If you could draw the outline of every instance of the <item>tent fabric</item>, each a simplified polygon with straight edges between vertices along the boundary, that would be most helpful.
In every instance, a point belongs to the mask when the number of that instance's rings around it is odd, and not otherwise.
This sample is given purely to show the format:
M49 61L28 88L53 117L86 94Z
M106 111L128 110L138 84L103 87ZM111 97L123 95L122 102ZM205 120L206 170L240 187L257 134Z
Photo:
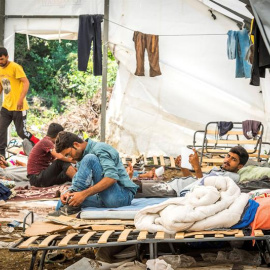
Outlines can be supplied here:
M235 62L227 59L227 31L232 30L240 30L234 20L243 22L243 18L239 17L211 1L205 0L120 0L110 1L109 28L109 45L119 64L119 68L115 86L107 114L107 121L106 140L120 151L129 154L145 153L147 155L159 154L178 155L180 148L192 143L194 131L204 129L206 123L212 121L243 121L249 119L262 122L265 127L265 138L269 138L269 110L266 106L269 102L269 84L262 82L262 94L259 87L250 86L247 79L235 79ZM15 33L25 33L51 39L69 38L76 39L79 19L73 17L83 14L104 14L104 0L68 0L64 1L56 0L25 0L23 4L18 0L8 0L6 4L6 15L10 16L15 15L35 16L42 15L58 15L71 16L71 18L7 18L5 25L5 36L4 43L8 50L12 61L14 50L14 41ZM163 75L153 78L149 78L149 69L146 69L146 76L138 77L134 75L136 64L135 49L132 39L134 30L149 34L159 35L160 64ZM253 17L241 1L227 0L214 0L249 18ZM215 13L216 21L212 18L209 8ZM146 56L145 67L149 66Z

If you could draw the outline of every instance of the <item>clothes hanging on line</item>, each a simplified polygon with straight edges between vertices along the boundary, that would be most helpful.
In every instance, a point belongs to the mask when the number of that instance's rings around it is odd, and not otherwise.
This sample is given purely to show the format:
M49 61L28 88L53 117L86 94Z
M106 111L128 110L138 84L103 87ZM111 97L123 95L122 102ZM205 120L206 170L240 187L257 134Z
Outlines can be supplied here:
M93 43L93 61L94 63L93 68L93 72L95 76L102 75L102 52L101 29L101 23L103 20L103 15L80 15L79 18L78 44L78 71L86 71L89 58L91 49L92 41Z
M136 56L137 65L135 75L140 76L145 76L144 67L144 61L145 49L147 50L150 67L150 77L153 77L161 75L161 73L159 63L159 36L155 35L146 34L136 31L134 33L133 40L135 44Z
M248 139L252 139L252 138L256 137L260 129L261 123L261 122L253 120L246 120L242 122L243 132L244 136Z
M265 70L266 68L270 68L270 55L266 47L263 39L258 26L256 22L256 20L254 20L252 31L252 34L254 34L254 51L251 75L250 85L259 86L260 84L260 78L265 78Z
M236 59L236 68L235 77L238 78L250 78L251 76L251 66L246 59L246 55L248 50L250 46L250 42L248 33L247 29L244 29L240 31L234 31L230 30L228 33L227 46L227 51L228 59Z

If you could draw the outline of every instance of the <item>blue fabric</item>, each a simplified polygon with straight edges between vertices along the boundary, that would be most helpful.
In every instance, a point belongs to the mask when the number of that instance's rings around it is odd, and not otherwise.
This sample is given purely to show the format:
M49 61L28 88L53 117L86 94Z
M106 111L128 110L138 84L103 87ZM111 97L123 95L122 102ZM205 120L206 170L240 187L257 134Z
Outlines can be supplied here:
M250 43L249 37L247 29L244 29L240 31L234 31L230 30L228 33L227 46L227 51L228 59L236 59L236 68L235 77L238 78L250 78L251 76L251 65L245 59Z
M8 188L1 183L0 184L0 200L4 200L4 201L8 200L9 196L12 194L9 188Z
M250 223L254 220L256 213L258 206L259 208L259 203L258 203L255 201L250 199L248 202L248 207L245 212L241 220L235 225L230 228L235 229L240 229L249 226Z
M119 182L113 183L113 185L99 193L92 196L87 197L84 201L81 206L84 207L119 207L123 206L130 205L132 198L133 200L134 194L129 189L119 184ZM103 168L97 156L92 154L85 154L80 164L76 177L72 178L72 184L69 190L75 191L81 191L85 190L101 181L104 177ZM63 205L60 200L56 208L58 209Z
M114 148L109 145L105 143L99 142L95 142L89 139L87 146L83 154L83 158L89 154L93 154L98 157L98 158L103 170L103 177L107 177L112 178L118 181L119 185L120 185L129 189L133 192L135 196L138 186L131 181L123 165L118 152ZM78 167L79 171L82 163L82 161L78 163ZM73 177L75 178L78 177L77 174Z
M132 211L137 211L142 209L147 206L152 206L152 205L161 203L165 201L170 198L136 198L131 201L131 205L127 206L123 206L118 208L111 208L113 207L107 208L103 208L87 207L82 209L82 212L89 211L106 211L110 210L125 211L129 210Z

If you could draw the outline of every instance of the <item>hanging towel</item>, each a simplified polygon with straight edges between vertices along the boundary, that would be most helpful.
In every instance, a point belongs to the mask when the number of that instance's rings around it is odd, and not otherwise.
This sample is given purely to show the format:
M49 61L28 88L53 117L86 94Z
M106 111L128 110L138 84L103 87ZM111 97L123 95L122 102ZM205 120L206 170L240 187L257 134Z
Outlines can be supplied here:
M261 123L261 122L253 120L246 120L242 122L243 132L244 136L248 139L251 139L255 137L258 133L260 129Z
M78 71L86 71L89 58L91 49L91 45L93 41L93 53L94 69L93 67L94 75L97 76L102 75L102 53L101 30L101 23L103 20L103 15L80 15L79 18L78 42Z
M9 188L5 187L4 185L0 183L0 200L4 200L4 201L8 200L9 197L12 193Z
M231 122L222 121L218 122L218 124L219 136L223 136L224 135L233 128L233 123Z

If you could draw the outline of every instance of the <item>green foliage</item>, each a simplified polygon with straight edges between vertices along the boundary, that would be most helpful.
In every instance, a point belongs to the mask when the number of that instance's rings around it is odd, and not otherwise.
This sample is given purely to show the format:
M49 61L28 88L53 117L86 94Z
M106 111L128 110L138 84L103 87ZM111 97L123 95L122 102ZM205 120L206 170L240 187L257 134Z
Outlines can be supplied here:
M35 37L29 36L31 49L27 50L26 36L21 34L16 34L15 43L15 62L22 65L30 82L30 86L27 98L30 105L30 109L28 113L28 124L40 127L53 119L57 113L63 113L69 105L68 99L74 100L78 103L84 100L91 99L96 92L102 87L102 76L93 76L93 58L92 51L89 59L87 71L85 72L78 71L77 48L77 41L70 41L64 40L60 41L48 41ZM111 52L108 52L108 86L112 87L114 84L118 67L116 62Z

